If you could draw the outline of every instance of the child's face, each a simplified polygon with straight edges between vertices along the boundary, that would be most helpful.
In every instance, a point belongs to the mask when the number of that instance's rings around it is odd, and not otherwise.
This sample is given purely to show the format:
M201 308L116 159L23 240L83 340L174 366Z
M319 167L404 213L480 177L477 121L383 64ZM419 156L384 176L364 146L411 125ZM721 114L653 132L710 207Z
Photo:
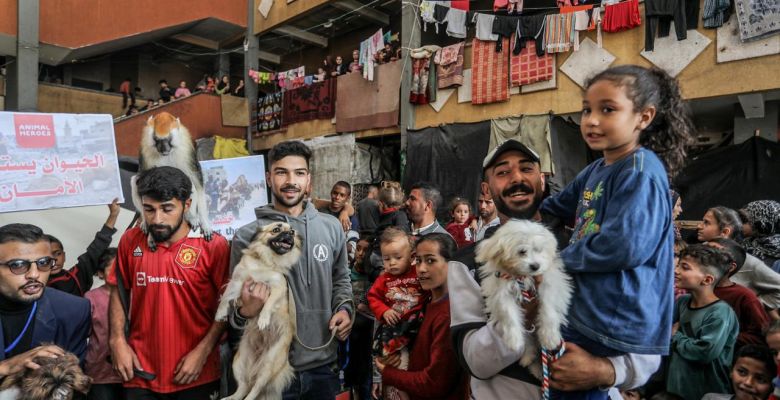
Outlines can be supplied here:
M762 361L749 357L741 357L737 359L731 372L731 377L736 400L765 400L772 389L772 371L768 371L765 365Z
M416 269L420 286L426 290L432 290L446 285L447 279L448 266L447 261L441 256L438 243L430 240L426 240L419 243L416 248L415 252L417 261L416 264Z
M697 260L686 255L685 257L681 258L675 268L675 285L679 288L691 290L699 289L703 286L711 286L715 279L713 275L706 273Z
M180 87L182 88L186 88L186 82L182 81L181 83L180 81Z
M722 237L722 234L718 226L718 224L714 215L711 211L707 211L704 216L702 221L697 225L697 239L702 242L709 241L716 238Z
M359 240L356 245L355 256L355 264L360 264L363 262L364 258L369 246L369 244L367 240Z
M775 332L767 335L766 340L768 346L773 352L776 364L780 364L780 332Z
M408 240L401 238L380 245L380 249L383 261L384 271L391 275L398 276L407 272L411 263L411 248Z
M459 224L463 224L468 220L470 213L469 207L464 204L459 204L453 209L452 213L452 217L455 222Z
M656 110L643 110L639 112L634 111L634 102L627 97L625 88L617 85L607 80L599 80L589 87L583 99L581 127L581 133L589 148L595 151L603 151L607 155L633 149L638 143L640 132L651 122Z

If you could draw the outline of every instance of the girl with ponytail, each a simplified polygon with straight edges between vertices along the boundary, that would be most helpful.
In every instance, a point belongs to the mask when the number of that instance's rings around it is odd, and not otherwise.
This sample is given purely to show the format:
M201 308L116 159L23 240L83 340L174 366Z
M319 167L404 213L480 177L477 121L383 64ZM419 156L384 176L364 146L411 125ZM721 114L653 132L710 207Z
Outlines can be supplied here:
M669 180L683 167L686 153L685 146L691 142L693 128L676 81L662 70L626 65L607 69L590 80L583 98L581 133L589 148L603 153L603 157L589 165L560 193L544 201L539 211L576 222L570 244L560 253L566 268L573 278L575 289L564 334L566 350L581 349L599 357L613 357L630 353L651 356L667 354L673 319L673 252L674 234ZM591 391L560 393L563 398L606 399L606 393L595 388ZM552 365L553 381L556 368Z

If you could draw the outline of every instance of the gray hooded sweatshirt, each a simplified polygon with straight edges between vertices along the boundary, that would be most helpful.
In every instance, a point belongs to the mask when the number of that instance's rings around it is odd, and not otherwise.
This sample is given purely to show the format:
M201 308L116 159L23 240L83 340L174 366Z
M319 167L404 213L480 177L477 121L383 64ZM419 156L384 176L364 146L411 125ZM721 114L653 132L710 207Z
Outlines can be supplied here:
M230 265L232 270L240 260L242 253L258 229L271 222L285 221L303 238L302 254L298 263L291 271L289 280L295 302L297 317L297 335L307 347L318 347L323 345L332 337L328 327L330 319L339 307L347 310L352 317L352 292L347 262L346 237L338 220L334 217L318 212L310 202L304 202L304 212L297 217L275 210L272 206L268 205L255 209L257 220L240 228L233 237ZM304 348L297 340L293 341L290 356L290 363L296 371L303 371L332 363L337 359L337 341L335 338L329 347L315 351Z

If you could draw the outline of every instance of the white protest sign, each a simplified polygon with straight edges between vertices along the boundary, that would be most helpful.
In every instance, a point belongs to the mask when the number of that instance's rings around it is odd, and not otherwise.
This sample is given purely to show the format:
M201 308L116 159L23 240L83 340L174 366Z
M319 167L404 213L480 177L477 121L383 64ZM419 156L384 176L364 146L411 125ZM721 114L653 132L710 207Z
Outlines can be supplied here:
M203 172L204 184L212 230L219 233L230 241L237 229L256 220L254 209L267 204L267 195L265 177L264 156L249 156L245 157L204 161L200 162Z
M0 212L20 211L107 204L115 198L124 203L121 186L112 119L110 115L23 113L0 112Z

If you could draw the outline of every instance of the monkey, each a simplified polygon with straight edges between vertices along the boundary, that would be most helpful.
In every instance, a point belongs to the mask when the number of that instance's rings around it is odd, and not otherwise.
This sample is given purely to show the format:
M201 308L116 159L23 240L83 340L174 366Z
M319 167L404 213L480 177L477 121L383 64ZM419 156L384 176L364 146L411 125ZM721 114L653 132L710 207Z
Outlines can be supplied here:
M211 240L212 234L206 203L202 171L196 155L195 148L189 132L179 119L166 112L162 112L149 118L143 130L140 147L139 172L161 166L170 166L178 169L185 173L193 183L192 202L186 216L188 223L196 230L200 230L206 240ZM142 211L142 201L137 192L135 176L131 182L133 202L138 212ZM148 235L148 243L151 250L156 251L156 244L149 233L146 223L141 212L141 230Z

